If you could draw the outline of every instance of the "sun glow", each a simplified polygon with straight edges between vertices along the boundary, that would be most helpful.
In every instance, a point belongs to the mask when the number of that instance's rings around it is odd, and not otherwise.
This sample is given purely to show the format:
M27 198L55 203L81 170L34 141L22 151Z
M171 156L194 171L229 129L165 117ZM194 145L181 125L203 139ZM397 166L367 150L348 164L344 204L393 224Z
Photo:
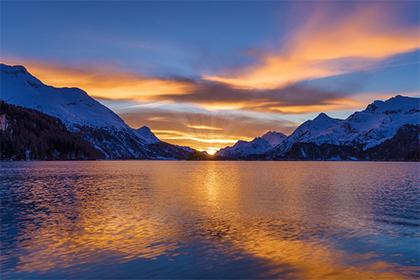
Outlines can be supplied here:
M221 148L217 147L208 147L206 151L209 155L213 155Z

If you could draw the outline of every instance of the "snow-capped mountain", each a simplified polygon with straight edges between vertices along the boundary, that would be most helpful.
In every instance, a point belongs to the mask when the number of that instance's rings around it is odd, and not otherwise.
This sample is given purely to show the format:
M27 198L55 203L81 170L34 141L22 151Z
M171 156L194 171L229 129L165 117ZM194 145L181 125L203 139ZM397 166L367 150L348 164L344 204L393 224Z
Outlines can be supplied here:
M42 82L33 76L22 66L11 66L0 63L0 98L7 103L37 110L48 115L58 118L64 123L69 131L77 133L90 143L108 159L119 158L147 158L151 156L144 141L137 136L127 124L117 115L100 103L92 98L85 92L77 88L57 88L43 84Z
M388 139L392 138L403 125L420 125L420 98L418 98L398 95L385 101L376 101L371 104L363 111L355 113L345 120L346 126L350 132L346 142L349 143L361 143L365 149L373 147L383 142Z
M393 137L401 126L408 124L416 125L420 125L420 115L419 98L410 97L406 97L398 95L385 101L376 101L371 104L364 110L360 112L356 112L344 120L335 119L331 118L324 113L319 114L314 120L307 121L298 127L284 142L284 149L287 150L295 143L300 142L304 143L344 145L351 145L360 144L365 149L373 147Z
M252 142L238 141L234 146L223 148L215 154L222 158L231 159L318 159L326 160L337 159L355 159L372 160L379 159L383 160L390 159L400 160L418 158L420 147L419 141L420 137L419 131L420 127L420 98L402 96L398 95L385 101L375 101L364 110L353 114L344 120L332 118L321 112L316 118L305 122L295 129L293 133L287 137L274 137L279 141L270 145L267 140L268 133L260 138L255 138ZM397 143L405 143L404 146Z
M315 119L306 121L295 130L283 143L285 149L290 148L294 143L299 142L313 142L317 144L327 142L336 144L339 140L334 136L341 135L341 125L344 120L334 119L330 117L324 113L320 113Z
M0 63L0 98L8 103L34 109L58 118L64 122L68 128L72 129L75 126L87 126L92 127L107 128L111 127L119 129L128 127L120 117L103 105L89 96L86 92L77 88L57 88L43 84L42 82L33 76L22 66L11 66Z
M232 146L224 148L218 151L215 155L225 158L244 158L248 157L252 155L261 155L265 153L283 142L287 138L284 134L277 132L273 131L269 131L262 136L254 138L253 140L248 142L240 140Z
M330 150L332 146L351 147L356 150L352 153L362 154L371 149L378 146L395 137L398 131L402 133L410 130L405 126L413 126L412 131L415 127L420 125L420 98L408 97L398 95L385 101L376 101L369 105L365 110L352 114L346 120L333 119L322 113L313 120L307 121L301 125L280 145L268 153L270 158L285 158L290 154L292 149L305 143L318 146L328 147ZM400 131L403 126L407 128Z
M35 110L56 118L63 122L69 131L78 135L91 144L93 148L101 152L106 159L183 159L191 157L188 153L195 154L195 150L189 151L167 143L157 145L160 141L146 126L134 131L116 114L105 106L92 98L83 90L76 88L58 88L46 85L32 75L22 66L11 66L0 63L0 99L7 103Z
M141 128L135 129L134 130L137 136L141 138L145 143L149 144L156 143L160 141L150 129L150 128L146 126L142 126Z
M272 147L274 147L280 144L284 141L287 136L284 134L280 132L272 131L268 131L263 135L259 138L266 140Z

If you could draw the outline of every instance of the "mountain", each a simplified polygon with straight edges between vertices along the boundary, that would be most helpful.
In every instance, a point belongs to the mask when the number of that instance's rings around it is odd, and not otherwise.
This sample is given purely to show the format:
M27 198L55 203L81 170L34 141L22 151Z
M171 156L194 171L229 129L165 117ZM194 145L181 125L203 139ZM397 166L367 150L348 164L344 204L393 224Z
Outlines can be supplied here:
M165 151L160 151L155 145L159 140L146 127L135 131L127 125L119 116L103 105L89 96L86 92L77 88L58 88L46 85L32 75L22 66L11 66L0 63L0 99L10 104L36 110L60 120L70 132L78 133L80 137L91 144L94 149L100 151L104 159L186 159L185 150L174 145L168 153L168 143L165 143ZM196 154L196 151L191 151L187 158Z
M420 144L419 140L420 130L420 125L404 125L399 128L394 136L373 147L365 149L360 145L339 145L324 143L320 144L300 142L293 144L291 148L286 152L279 155L273 156L273 150L266 159L279 160L354 160L377 161L420 161Z
M325 143L343 145L360 144L367 148L377 145L394 136L398 129L405 124L419 124L420 116L419 98L407 97L398 95L385 101L376 101L371 104L363 111L354 113L345 120L333 119L322 113L313 120L305 122L292 133L285 142L285 149L288 149L293 143L300 142L320 144Z
M221 159L249 159L272 160L420 160L420 145L419 141L420 119L420 98L398 95L385 101L375 101L364 110L353 114L344 120L332 118L321 112L315 119L306 121L294 130L292 134L287 137L278 138L279 142L268 145L266 141L261 140L265 135L250 142L238 141L234 146L221 149L216 154Z
M220 150L216 153L216 156L228 159L244 159L251 158L257 155L262 155L276 146L282 143L286 138L284 134L277 132L273 131L269 131L262 136L254 138L253 140L248 142L240 140L232 146L224 148Z
M368 160L385 159L377 154L371 154L373 148L383 150L383 148L379 148L388 141L395 141L398 132L400 139L404 138L407 133L411 135L416 131L416 127L420 126L420 98L408 97L398 95L385 101L376 101L369 105L365 110L352 114L346 120L333 119L322 113L313 120L308 121L299 126L283 143L267 153L267 159L359 159ZM398 151L394 149L394 153L389 155L389 158L398 158ZM400 147L400 153L405 154L403 147ZM418 147L418 138L413 144Z
M104 157L100 151L93 148L90 143L84 140L76 133L70 132L62 122L58 119L34 110L8 104L2 101L0 103L0 160L55 160L98 159Z
M63 121L68 128L75 128L81 126L104 128L129 129L122 119L109 109L91 97L81 89L75 88L57 88L43 84L42 82L33 76L22 66L11 66L0 63L0 74L1 82L0 87L1 91L1 99L8 103L40 111L44 113L58 118Z
M184 146L180 146L172 144L159 140L151 130L148 126L143 126L133 130L139 138L140 138L146 143L149 150L154 153L157 159L172 159L195 160L203 160L208 158L208 154L205 152L200 152L189 147Z
M150 144L157 143L160 141L153 133L150 129L150 128L146 126L143 126L139 128L134 130L137 136L142 139L145 143Z
M349 130L352 132L347 140L347 143L361 143L365 149L373 147L383 142L388 139L392 138L403 125L420 125L420 98L409 97L398 95L385 101L376 101L371 104L363 111L352 114L346 121Z

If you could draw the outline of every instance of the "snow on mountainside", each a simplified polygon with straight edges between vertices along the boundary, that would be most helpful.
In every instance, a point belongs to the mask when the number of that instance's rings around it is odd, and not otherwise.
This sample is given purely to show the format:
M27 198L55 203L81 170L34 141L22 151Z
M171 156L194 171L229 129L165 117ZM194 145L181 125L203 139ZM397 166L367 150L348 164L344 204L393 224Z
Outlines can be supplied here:
M101 152L106 159L185 159L202 155L191 149L190 150L167 143L160 142L158 138L146 127L135 130L131 128L115 113L91 97L81 89L75 88L57 88L46 85L32 75L22 66L11 66L0 63L0 99L7 103L36 110L59 119L64 123L68 130L79 135L91 144L93 148Z
M321 143L326 142L335 144L339 140L335 138L335 136L341 134L341 126L342 120L330 118L329 116L324 113L320 113L315 119L306 121L295 130L283 143L286 149L290 148L293 143L298 142L310 142Z
M274 131L268 131L268 132L264 134L264 135L260 137L265 140L273 147L274 147L282 143L286 137L287 136L282 133Z
M56 117L62 121L70 131L79 133L82 138L90 143L96 149L102 152L106 159L148 158L152 155L148 150L143 140L139 138L123 120L109 109L92 98L88 94L82 90L77 88L57 88L43 84L42 82L33 76L22 66L9 66L4 64L0 64L0 99L10 104L21 106L27 108L34 109L51 116Z
M145 143L149 144L156 143L160 141L154 134L150 129L149 127L145 126L144 126L134 130L137 136L144 140Z
M295 143L311 143L316 145L329 144L333 145L360 146L365 150L376 146L395 136L398 130L405 125L420 125L420 98L412 97L407 97L398 95L385 101L376 101L371 104L364 110L353 114L344 120L330 118L326 114L322 113L312 120L307 121L301 125L285 140L281 146L277 147L274 152L277 155L287 153Z
M262 136L254 138L253 140L249 142L240 140L232 146L224 148L218 151L215 155L227 158L242 158L251 155L258 155L263 154L274 147L282 143L286 137L284 134L277 132L273 131L269 131Z
M75 125L79 125L93 127L111 127L119 129L128 127L120 117L103 105L89 96L83 90L76 88L57 88L43 84L42 82L33 76L22 66L9 66L4 64L0 64L0 98L8 103L38 110L47 114L61 119L69 129L73 129Z
M399 96L397 96L385 101L376 101L371 104L364 110L360 112L356 112L344 120L333 119L322 113L313 120L307 121L300 126L288 137L284 143L284 149L286 150L292 146L295 142L322 144L349 145L360 144L367 148L375 146L394 136L399 128L406 124L410 124L415 125L420 124L420 117L419 98Z
M420 126L420 98L402 96L398 95L385 101L375 101L364 110L353 114L344 120L332 118L321 112L317 117L302 124L288 137L284 136L274 137L278 142L270 140L270 132L249 142L239 140L234 146L221 149L215 154L223 158L236 159L244 159L251 155L262 155L254 158L267 159L285 159L289 158L300 159L318 159L315 154L304 156L303 149L307 151L320 154L324 153L337 156L342 159L344 154L350 158L356 158L368 150L381 145L389 140L395 142L394 138L398 132L406 134L415 133L416 127ZM398 158L396 154L392 157Z
M420 98L402 96L398 95L385 101L376 101L371 104L363 111L355 113L345 120L349 130L352 132L347 139L347 143L359 143L363 144L365 148L373 147L391 138L397 133L398 129L404 125L420 125Z

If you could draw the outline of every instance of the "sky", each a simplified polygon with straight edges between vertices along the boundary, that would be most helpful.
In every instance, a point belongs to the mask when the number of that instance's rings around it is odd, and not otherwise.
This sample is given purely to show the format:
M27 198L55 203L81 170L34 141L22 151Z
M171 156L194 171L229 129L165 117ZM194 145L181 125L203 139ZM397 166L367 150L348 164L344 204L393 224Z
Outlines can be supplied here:
M420 96L420 1L131 1L1 1L0 2L0 59L2 63L24 65L31 73L47 84L59 87L79 87L117 113L133 128L148 125L160 139L174 144L185 145L212 153L222 147L234 144L238 139L249 140L272 129L289 135L300 123L322 112L337 118L345 118L355 111L363 109L374 100L388 98L397 95Z

